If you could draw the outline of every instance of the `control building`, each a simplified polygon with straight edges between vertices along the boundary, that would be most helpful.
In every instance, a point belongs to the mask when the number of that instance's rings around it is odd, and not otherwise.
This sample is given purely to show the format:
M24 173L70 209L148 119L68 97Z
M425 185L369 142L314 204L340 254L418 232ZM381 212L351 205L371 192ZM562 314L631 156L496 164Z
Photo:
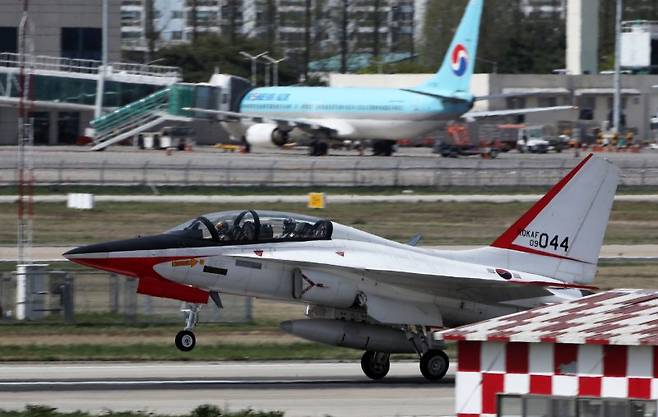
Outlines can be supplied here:
M641 20L639 21L628 21L622 23L621 46L621 66L625 69L640 73L649 73L658 74L658 21L649 21Z

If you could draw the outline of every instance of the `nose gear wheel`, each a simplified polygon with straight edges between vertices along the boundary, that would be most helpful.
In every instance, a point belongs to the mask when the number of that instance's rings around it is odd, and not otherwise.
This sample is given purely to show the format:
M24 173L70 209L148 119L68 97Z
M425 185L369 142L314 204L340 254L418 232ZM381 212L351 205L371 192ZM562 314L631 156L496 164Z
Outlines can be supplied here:
M196 342L195 336L193 332L188 330L183 330L178 332L175 338L175 343L177 348L182 351L185 352L191 351L195 346Z

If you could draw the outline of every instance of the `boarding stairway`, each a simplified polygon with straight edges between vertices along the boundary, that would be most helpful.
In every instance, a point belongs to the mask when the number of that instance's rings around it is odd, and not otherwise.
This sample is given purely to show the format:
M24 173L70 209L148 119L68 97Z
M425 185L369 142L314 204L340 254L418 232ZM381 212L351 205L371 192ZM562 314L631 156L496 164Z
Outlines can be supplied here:
M190 113L184 110L185 107L193 107L193 85L180 83L160 90L148 96L92 120L90 124L95 131L91 150L101 150L111 145L133 137L156 126L168 121L181 122L188 122L192 120Z
M131 138L136 139L138 134L153 128L165 122L189 122L196 118L210 118L207 114L200 113L190 110L190 108L211 109L218 109L219 88L205 84L176 83L134 102L92 120L90 124L94 131L92 138L93 144L91 150L101 150L111 145Z

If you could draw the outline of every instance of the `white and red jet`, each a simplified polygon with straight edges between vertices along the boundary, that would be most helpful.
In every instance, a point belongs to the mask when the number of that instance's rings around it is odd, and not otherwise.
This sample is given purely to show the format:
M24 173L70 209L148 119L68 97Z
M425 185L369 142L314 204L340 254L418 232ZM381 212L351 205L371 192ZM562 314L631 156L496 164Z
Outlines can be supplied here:
M590 290L619 176L618 169L609 162L589 155L489 246L471 250L453 251L430 250L392 241L327 220L289 213L247 210L206 214L158 235L79 247L64 254L68 259L81 264L138 278L138 293L181 300L190 303L185 330L178 333L175 344L182 350L192 350L196 341L193 333L198 307L211 299L221 308L220 293L228 293L306 304L307 319L288 321L281 323L282 330L314 341L364 350L362 369L372 379L384 378L389 369L391 353L418 352L422 375L431 380L441 379L448 369L448 358L442 350L442 344L431 337L432 329L474 322L549 303L580 297Z

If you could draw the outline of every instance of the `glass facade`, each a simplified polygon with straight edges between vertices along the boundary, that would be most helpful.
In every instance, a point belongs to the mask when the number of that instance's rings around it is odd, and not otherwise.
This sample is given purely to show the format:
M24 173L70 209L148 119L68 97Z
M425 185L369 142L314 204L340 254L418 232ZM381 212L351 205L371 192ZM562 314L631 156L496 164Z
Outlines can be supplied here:
M0 52L18 53L17 32L17 27L0 27Z
M80 125L80 112L58 112L58 136L60 144L75 144L80 132L79 133Z
M35 75L33 79L33 96L35 100L71 103L89 105L95 105L96 87L96 80ZM146 84L125 83L110 81L105 81L104 107L121 107L145 97L162 88L162 86ZM7 77L14 76L3 72L0 76L0 82L3 87L7 85ZM18 97L16 83L9 83L12 87L11 96Z
M102 55L102 32L100 28L75 27L61 28L61 56L67 58L100 60Z

